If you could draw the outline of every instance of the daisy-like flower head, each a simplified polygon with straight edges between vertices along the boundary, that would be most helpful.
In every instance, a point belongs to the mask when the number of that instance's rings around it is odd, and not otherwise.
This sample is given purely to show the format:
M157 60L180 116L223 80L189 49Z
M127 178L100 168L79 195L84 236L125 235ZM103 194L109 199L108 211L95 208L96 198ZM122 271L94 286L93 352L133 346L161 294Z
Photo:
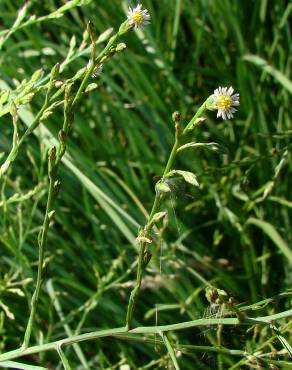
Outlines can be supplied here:
M224 120L233 118L233 114L237 111L237 109L233 107L239 106L240 102L239 101L239 94L237 93L233 94L234 90L232 87L220 87L214 90L214 94L212 95L214 108L218 110L217 114L217 118L221 116Z
M134 8L129 7L127 14L127 18L129 25L137 29L141 27L150 23L150 15L147 9L143 9L141 4L139 4Z

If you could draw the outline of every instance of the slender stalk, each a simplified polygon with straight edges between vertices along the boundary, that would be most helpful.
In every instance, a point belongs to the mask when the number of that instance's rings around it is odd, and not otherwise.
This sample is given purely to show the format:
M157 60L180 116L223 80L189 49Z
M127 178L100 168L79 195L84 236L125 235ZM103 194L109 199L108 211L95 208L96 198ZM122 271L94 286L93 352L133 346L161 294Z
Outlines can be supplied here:
M165 177L170 171L174 162L177 152L177 150L179 146L179 141L180 140L176 139L171 152L167 163L165 169L163 173L163 177Z
M22 348L27 348L29 344L34 322L41 289L43 280L45 247L47 243L47 239L50 223L54 215L53 205L59 189L59 183L57 179L58 168L61 160L66 150L66 139L73 121L71 94L71 89L72 85L68 85L65 91L64 110L64 120L63 127L59 134L60 143L57 151L54 146L49 152L48 159L48 166L49 186L47 202L45 215L39 241L39 248L38 267L36 287L32 299L31 308L28 323L25 332Z
M288 310L277 314L255 318L247 317L242 321L237 318L222 318L200 319L174 324L158 326L138 327L130 330L126 327L121 327L97 331L71 336L71 337L40 345L32 346L26 349L22 348L5 353L0 355L0 362L1 362L17 358L23 356L52 350L56 350L57 346L61 347L89 340L92 340L105 337L118 337L120 334L122 338L125 333L136 334L151 335L171 331L182 330L197 327L205 327L220 325L218 324L231 326L238 325L254 325L254 323L270 326L272 321L279 320L283 318L287 318L292 316L292 310Z
M146 244L144 240L140 244L138 260L138 266L136 280L136 284L130 295L126 318L126 325L129 330L130 328L132 319L138 297L141 289L141 285L143 274L148 262L144 263L144 259L146 251ZM166 177L171 170L177 154L179 149L180 141L180 127L179 123L180 119L180 115L177 111L173 115L173 119L175 123L175 141L170 154L164 170L162 178ZM159 207L161 198L159 192L156 192L152 208L146 224L142 230L142 233L144 237L148 236L153 226L151 222L153 218ZM200 118L207 108L207 107L209 97L201 106L190 122L187 125L182 134L185 134L187 130L195 127L197 123L197 119Z
M140 292L143 275L144 266L144 262L143 260L146 247L146 243L145 242L141 242L140 244L138 260L137 274L136 279L136 284L130 295L130 297L127 310L126 321L126 325L127 329L130 329L130 327L132 320L138 297Z
M222 333L223 325L221 324L219 324L217 328L217 334L216 332L217 340L217 345L219 349L222 345ZM217 356L218 370L223 370L223 359L222 352L218 352Z
M131 293L128 305L126 319L126 327L130 329L132 319L136 304L141 288L141 284L144 271L149 261L149 259L147 263L146 246L145 240L140 242L138 261L138 266L136 280L136 284ZM180 116L179 112L174 112L172 117L175 124L175 141L170 154L163 173L162 179L166 177L170 172L172 168L174 162L179 148L181 135L180 128ZM186 134L187 131L195 128L200 122L200 118L209 107L210 109L213 99L210 95L205 101L199 108L198 110L191 120L187 125L183 131L182 135ZM148 218L147 222L142 230L141 235L142 236L147 238L153 226L151 222L153 218L159 207L161 198L159 192L156 192L153 204L152 209ZM146 260L144 263L144 258Z
M156 213L160 203L160 198L158 194L156 193L153 204L150 214L148 218L148 224L149 222L150 221L151 221L155 213Z
M185 353L189 353L192 351L213 352L225 354L235 356L244 356L249 354L243 350L231 349L224 347L209 346L199 345L177 344L172 344L176 350L181 351ZM114 336L115 338L130 341L147 343L156 344L163 344L163 341L156 338L154 339L143 336L139 337L135 335L126 333L128 334L119 334Z
M50 177L49 185L49 189L47 202L45 215L39 248L38 267L36 287L32 298L30 315L29 318L24 337L23 346L25 348L27 348L30 340L32 330L38 302L43 279L44 261L44 257L45 247L47 240L47 236L51 219L50 214L52 210L53 205L54 191L55 191L54 186L55 178Z
M127 309L126 322L126 328L130 329L133 316L137 301L141 288L142 280L144 271L149 261L147 261L147 256L145 255L147 248L147 244L145 241L141 241L139 245L138 265L137 270L136 280L136 284L132 291L130 295L129 301ZM143 236L146 237L148 236L153 226L151 222L160 205L161 195L157 192L156 192L152 208L150 214L144 227L142 231ZM179 145L179 125L176 121L176 130L175 141L162 176L164 177L170 172L174 162L177 152Z
M133 316L138 297L141 289L141 285L144 271L149 261L147 262L146 250L147 248L145 241L141 241L139 247L138 264L136 280L136 284L131 293L128 305L126 319L126 327L130 329ZM180 115L177 111L173 115L173 119L175 123L175 141L171 151L163 173L162 178L166 177L171 170L177 154L180 143L180 127L179 123L180 119ZM161 196L159 192L156 192L151 212L147 220L147 222L142 230L142 235L147 238L153 226L151 222L160 205ZM183 131L183 134L189 129L195 125L196 125L196 120L204 113L207 107L208 98L202 105ZM144 260L146 256L146 263Z
M102 51L97 57L90 65L81 83L73 101L72 105L74 106L78 101L80 99L84 89L93 72L96 67L96 66L102 59L110 50L111 48L117 40L119 38L120 34L118 31L114 36L112 36L105 47Z

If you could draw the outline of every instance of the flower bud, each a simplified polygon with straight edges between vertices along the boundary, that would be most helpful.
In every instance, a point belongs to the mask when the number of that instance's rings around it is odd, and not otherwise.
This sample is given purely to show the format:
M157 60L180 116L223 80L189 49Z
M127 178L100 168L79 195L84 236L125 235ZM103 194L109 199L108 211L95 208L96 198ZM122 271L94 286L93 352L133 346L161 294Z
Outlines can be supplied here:
M172 120L176 123L178 123L180 121L181 117L181 116L180 112L176 111L172 114Z

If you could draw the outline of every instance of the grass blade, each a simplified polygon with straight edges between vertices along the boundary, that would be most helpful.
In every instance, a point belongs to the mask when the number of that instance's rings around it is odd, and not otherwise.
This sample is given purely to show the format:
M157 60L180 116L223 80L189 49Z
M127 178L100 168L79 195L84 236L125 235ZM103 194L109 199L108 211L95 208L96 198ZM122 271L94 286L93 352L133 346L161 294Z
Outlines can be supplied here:
M269 74L279 83L291 94L292 94L292 82L280 71L271 65L269 65L267 61L260 57L255 55L245 55L242 59L253 64Z
M176 370L180 370L180 368L177 361L175 353L166 335L161 332L159 333L162 338L163 341L166 347L170 357L173 363L174 367Z
M17 370L48 370L48 368L26 364L12 361L5 361L0 363L0 367L5 368Z
M275 244L279 249L285 256L289 261L289 262L292 266L292 252L288 245L287 244L282 238L278 232L273 225L268 222L251 217L247 221L246 225L252 225L256 226L262 230Z

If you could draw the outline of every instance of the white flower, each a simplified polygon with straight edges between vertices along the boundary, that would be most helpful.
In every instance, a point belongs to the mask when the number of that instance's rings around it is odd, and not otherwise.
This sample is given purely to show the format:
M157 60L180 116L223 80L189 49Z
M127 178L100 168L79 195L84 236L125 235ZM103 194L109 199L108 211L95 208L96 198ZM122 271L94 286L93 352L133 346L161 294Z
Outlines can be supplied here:
M232 87L226 88L228 87L220 87L214 90L214 94L212 95L214 108L218 110L217 115L217 117L222 117L224 120L233 118L233 114L238 110L233 107L239 106L240 102L239 101L239 93L233 94L234 90Z
M150 23L150 16L147 9L142 9L142 5L140 4L139 4L134 8L129 7L127 15L127 17L129 25L135 27L135 29L136 29L142 26L146 25Z
M91 75L92 78L94 78L101 74L103 70L103 64L99 64L101 65L96 66L93 71ZM90 59L89 62L88 62L86 67L87 69L90 68L92 62L91 61Z
M121 365L119 368L119 370L131 370L129 365L127 364L123 364L125 365Z

